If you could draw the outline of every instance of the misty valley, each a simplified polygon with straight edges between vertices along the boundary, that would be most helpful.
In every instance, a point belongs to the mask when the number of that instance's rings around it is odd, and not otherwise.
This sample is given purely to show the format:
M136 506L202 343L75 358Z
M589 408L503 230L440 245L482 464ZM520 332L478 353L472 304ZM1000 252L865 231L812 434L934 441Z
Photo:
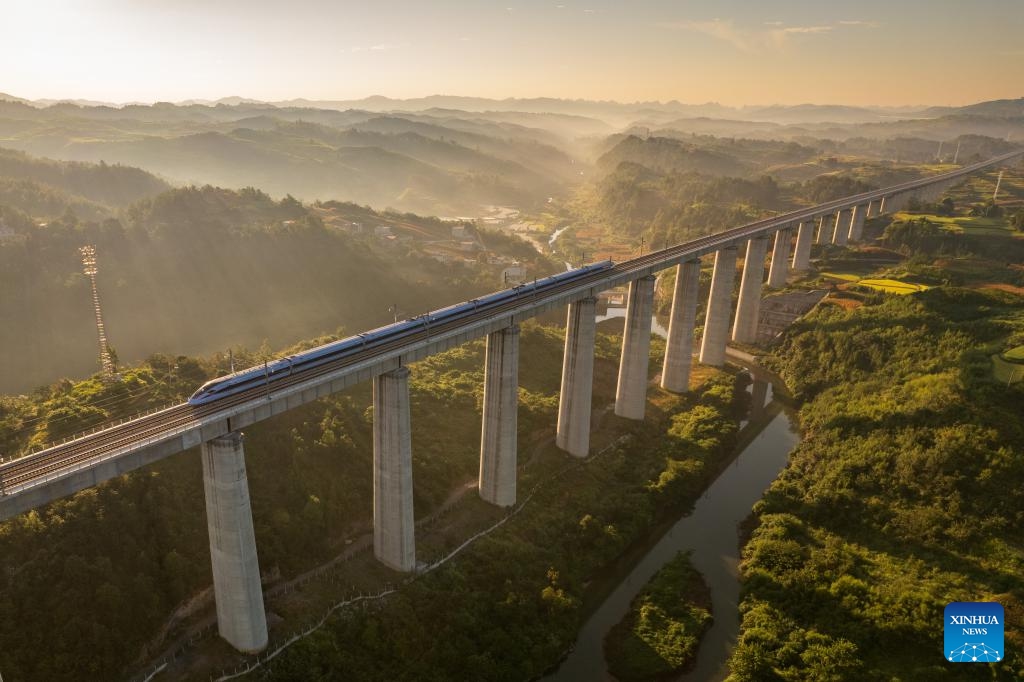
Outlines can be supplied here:
M399 3L359 6L300 0L287 8L256 3L52 2L5 7L0 83L0 682L79 680L339 680L647 682L1024 680L1024 98L1019 97L1021 7L991 0L969 7L780 4L739 8L704 3Z

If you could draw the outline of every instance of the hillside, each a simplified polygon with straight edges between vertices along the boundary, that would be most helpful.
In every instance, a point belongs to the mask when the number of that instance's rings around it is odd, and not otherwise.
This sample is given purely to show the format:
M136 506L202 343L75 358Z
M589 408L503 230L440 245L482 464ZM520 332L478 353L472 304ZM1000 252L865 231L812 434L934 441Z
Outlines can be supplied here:
M280 108L261 103L131 105L120 108L59 103L42 108L15 101L0 101L0 146L71 161L136 165L179 184L211 184L229 187L256 186L276 196L292 195L304 199L336 199L431 214L476 215L487 205L536 206L579 178L570 155L577 125L584 132L608 131L608 127L570 116L491 112L473 113L442 110L421 111L408 118L357 110L340 111L306 108Z
M671 138L655 137L643 139L635 136L629 136L622 139L598 159L597 166L599 172L607 173L612 171L623 162L637 163L655 171L666 173L697 171L710 175L729 176L745 175L752 168L749 164L732 155L729 155Z
M741 177L769 165L763 158L751 159L749 145L738 154L721 144L693 143L686 136L710 135L793 142L803 146L842 153L845 142L852 141L851 151L886 158L890 139L917 139L910 160L925 161L940 140L952 146L957 139L1024 137L1024 121L1017 99L930 111L810 105L730 108L713 105L595 102L546 99L518 100L442 97L401 100L374 98L344 102L261 102L233 96L219 101L91 106L73 102L42 103L0 97L0 146L65 160L137 166L179 184L210 184L237 188L254 185L278 197L290 195L307 200L336 199L427 214L482 215L490 205L508 205L527 210L542 209L548 198L567 196L591 173L590 162L599 161L598 173L609 174L621 161L634 161L661 172L695 171ZM987 151L974 146L963 150L964 160ZM619 129L641 134L642 144L622 136ZM104 204L110 199L84 196Z
M818 123L822 122L845 123L859 123L881 121L887 119L897 118L893 114L862 107L827 105L804 104L791 106L774 106L759 108L744 108L744 115L752 121L769 121L779 123Z
M411 315L500 288L500 266L475 262L486 253L478 250L442 264L425 253L423 245L429 239L442 246L449 239L452 225L411 215L378 213L366 208L334 203L308 207L289 197L277 202L258 190L232 191L208 187L172 190L131 205L117 217L95 222L64 215L41 228L24 212L0 206L0 216L16 236L0 240L0 290L18 294L0 297L0 346L0 391L25 391L64 375L81 376L95 368L95 332L88 281L81 273L78 248L87 242L98 246L99 284L110 341L124 361L136 361L160 350L174 354L209 353L240 344L256 347L265 340L277 347L343 327L360 330L389 320L388 307L397 304L401 312ZM526 246L493 236L486 239L490 249L528 261L532 273L543 274L547 266ZM384 240L373 233L378 225L392 226L393 236Z
M790 141L756 138L722 137L667 131L645 132L629 135L614 135L592 143L589 150L597 158L594 174L567 199L551 201L534 219L552 229L572 227L558 238L557 251L568 260L582 253L605 255L618 259L636 254L641 245L650 248L692 239L780 212L785 212L880 187L885 187L956 168L951 162L960 147L958 164L989 158L1018 147L1015 143L991 137L965 135L942 144L942 162L937 161L938 143L920 138L832 140L808 137Z
M469 548L444 568L406 586L381 608L341 612L322 632L279 657L272 673L284 679L310 679L326 668L347 679L438 679L466 679L474 668L480 679L526 679L540 674L570 645L583 617L585 600L601 598L587 588L655 524L687 507L730 455L746 395L734 374L705 369L689 396L660 395L643 428L620 419L596 424L594 442L614 445L607 454L583 466L552 447L563 339L560 330L527 323L522 330L522 353L532 360L520 366L520 440L531 462L520 470L521 500L534 489L536 501L500 533ZM0 621L0 665L14 679L119 679L137 673L170 643L161 629L182 605L198 606L200 618L211 614L210 569L199 467L193 450L0 524L0 611L11 616ZM376 591L397 578L364 550L333 566L332 574L311 590L281 592L288 582L364 540L372 525L372 441L368 419L370 387L367 383L246 428L246 459L260 559L275 643L323 613L324 601L353 590ZM484 343L480 340L414 364L411 375L412 420L417 426L413 455L417 520L426 519L477 475ZM124 372L125 382L60 382L27 397L0 397L0 443L21 443L34 435L59 433L87 423L98 414L113 416L178 399L225 366L225 356L205 358L154 356ZM417 528L417 555L428 562L505 516L506 511L484 504L471 489L439 526L431 523ZM209 633L167 675L175 679L203 679L235 658ZM605 405L613 399L620 338L600 333L596 343L594 399ZM260 361L261 353L237 349L236 360L244 365ZM54 641L46 656L38 656L33 643L50 636ZM493 660L482 673L477 658Z
M987 101L955 108L945 107L930 108L921 113L926 116L933 116L938 117L952 115L973 115L993 117L1018 118L1024 116L1024 98Z
M0 148L0 205L15 208L39 218L48 219L61 216L69 209L77 216L87 219L98 219L110 216L116 209L167 190L169 186L166 182L142 170L128 166L55 161L31 156L14 150Z
M1020 631L1006 627L1006 659L999 665L954 671L941 660L943 609L951 601L998 601L1005 607L1008 622L1018 622L1024 606L1024 518L1024 433L1020 419L1023 386L994 381L988 355L1024 339L1024 297L1008 293L940 287L912 296L873 296L853 310L828 305L795 324L772 354L772 361L800 400L803 441L794 452L790 464L756 508L760 524L743 553L742 635L729 663L736 682L772 679L964 679L1019 680L1024 672ZM899 655L893 655L892 641L899 640Z

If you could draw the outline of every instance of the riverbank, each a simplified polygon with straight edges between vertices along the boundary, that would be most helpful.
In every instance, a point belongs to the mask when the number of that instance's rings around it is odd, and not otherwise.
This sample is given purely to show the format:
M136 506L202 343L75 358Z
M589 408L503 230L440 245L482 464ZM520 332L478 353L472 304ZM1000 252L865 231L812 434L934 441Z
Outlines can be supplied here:
M374 613L358 615L328 626L332 641L361 641L368 620L376 632L395 632L380 644L403 651L415 639L418 659L409 649L407 663L401 663L402 655L363 646L342 653L342 671L366 670L372 657L375 679L431 672L436 678L524 679L556 657L574 638L596 574L650 528L662 508L693 503L706 483L704 465L731 451L729 406L733 404L733 377L713 371L693 396L654 395L644 425L613 418L595 436L610 428L631 440L597 459L575 462L557 483L539 491L530 506L496 533L479 542L452 564L407 586ZM711 445L704 451L667 436L675 417L726 435L718 446ZM320 659L326 653L311 639L286 655L286 661ZM539 463L566 465L564 453L550 452ZM484 670L472 664L483 656L490 662ZM417 613L413 625L400 614ZM693 410L699 402L709 410ZM429 631L418 625L430 621ZM381 669L380 660L392 660Z
M1024 425L1020 419L1024 393L1020 384L1007 385L991 375L990 355L1024 340L1024 298L1004 292L941 286L912 296L875 296L854 309L821 308L789 329L769 359L786 378L799 402L806 437L758 509L759 523L743 553L743 630L729 662L736 682L772 679L1024 679L1024 640L1019 629L1007 627L1004 660L968 666L943 660L942 612L949 602L999 602L1012 623L1024 610L1024 456Z
M604 659L604 640L608 632L626 616L632 601L657 572L680 551L692 550L694 565L704 577L711 590L715 622L701 642L696 666L688 680L724 679L724 666L739 630L738 598L739 524L748 516L753 505L787 462L788 455L799 439L795 429L795 418L775 397L776 393L764 379L775 375L754 363L752 357L740 351L731 351L729 360L750 365L750 371L761 380L750 385L750 409L741 429L735 436L733 450L720 460L690 514L676 514L659 524L620 561L600 578L605 586L597 598L568 655L546 679L561 682L610 679ZM788 392L781 386L778 393L781 397Z

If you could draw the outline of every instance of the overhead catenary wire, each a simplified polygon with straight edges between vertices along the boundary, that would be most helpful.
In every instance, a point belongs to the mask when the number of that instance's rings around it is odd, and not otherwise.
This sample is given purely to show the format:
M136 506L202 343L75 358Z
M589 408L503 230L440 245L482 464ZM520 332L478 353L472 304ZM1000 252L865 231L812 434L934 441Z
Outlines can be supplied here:
M595 287L606 288L678 264L681 260L699 257L790 225L871 201L908 193L945 180L957 180L971 173L1008 161L1024 153L1019 150L946 173L866 192L749 223L629 260L569 282L561 283L544 292L543 301L553 304L591 295ZM270 395L268 386L257 386L203 405L180 404L93 435L72 439L64 444L6 464L1 468L9 488L35 485L67 470L75 470L93 460L100 461L192 429L209 418L232 413ZM523 297L494 303L483 310L473 309L455 319L431 323L427 315L425 324L397 338L370 345L357 354L337 358L328 363L274 381L277 390L286 391L343 371L352 364L399 359L412 344L444 338L462 337L466 326L479 328L489 322L513 315L529 314L531 306ZM534 286L534 299L539 294Z

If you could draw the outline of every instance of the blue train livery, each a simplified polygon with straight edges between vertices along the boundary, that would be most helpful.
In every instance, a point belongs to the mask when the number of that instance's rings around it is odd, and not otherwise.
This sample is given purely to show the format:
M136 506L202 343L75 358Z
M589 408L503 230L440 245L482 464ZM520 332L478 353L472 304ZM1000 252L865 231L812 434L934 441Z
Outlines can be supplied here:
M607 260L523 284L366 332L239 372L209 381L197 390L187 401L192 405L201 405L260 386L267 386L296 372L303 371L328 363L377 344L407 335L436 323L446 322L488 307L514 299L540 294L555 286L613 266L613 261Z

